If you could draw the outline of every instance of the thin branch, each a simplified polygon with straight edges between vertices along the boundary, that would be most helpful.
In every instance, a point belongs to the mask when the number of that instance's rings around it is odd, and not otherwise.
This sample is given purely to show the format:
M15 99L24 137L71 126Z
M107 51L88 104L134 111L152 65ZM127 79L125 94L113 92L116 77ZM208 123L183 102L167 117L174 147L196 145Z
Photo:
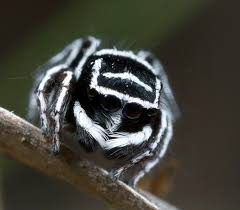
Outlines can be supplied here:
M119 181L113 182L106 171L98 167L92 163L78 156L68 148L63 146L61 153L57 156L53 156L50 151L51 145L49 141L42 136L40 130L31 124L10 112L0 107L0 153L8 156L47 175L49 175L60 179L83 191L87 192L99 199L107 203L111 207L115 209L134 210L177 210L175 207L155 197L149 195L145 192L140 193L136 191Z

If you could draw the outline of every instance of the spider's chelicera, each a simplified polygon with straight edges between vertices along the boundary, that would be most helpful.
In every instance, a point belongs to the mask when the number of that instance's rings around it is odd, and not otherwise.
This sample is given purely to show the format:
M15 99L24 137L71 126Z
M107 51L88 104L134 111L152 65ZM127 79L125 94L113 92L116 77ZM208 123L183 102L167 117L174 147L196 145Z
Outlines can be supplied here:
M140 51L135 54L131 51L124 51L115 49L103 49L100 47L101 41L93 37L89 37L82 39L78 39L66 47L40 68L36 76L33 90L30 97L29 118L33 121L40 119L41 128L44 134L52 138L53 143L53 152L58 153L60 149L61 134L64 130L63 126L70 123L75 128L78 142L89 152L94 151L98 148L102 149L106 157L112 159L122 159L122 165L115 168L110 172L111 176L116 179L123 177L130 169L134 169L131 174L125 182L134 186L140 178L154 166L155 166L165 153L172 135L172 126L175 119L176 104L165 73L160 63L153 54L146 51Z

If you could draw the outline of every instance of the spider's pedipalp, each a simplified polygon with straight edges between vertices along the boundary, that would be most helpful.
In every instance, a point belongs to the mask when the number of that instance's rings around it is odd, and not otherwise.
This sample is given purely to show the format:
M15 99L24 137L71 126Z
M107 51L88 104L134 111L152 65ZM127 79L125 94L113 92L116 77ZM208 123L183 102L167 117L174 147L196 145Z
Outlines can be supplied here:
M167 121L164 127L160 129L160 130L156 137L156 141L150 144L149 147L149 153L147 153L146 157L143 157L142 161L145 161L145 163L141 169L136 175L132 177L130 181L132 184L132 186L136 186L137 182L147 173L161 160L166 152L167 147L171 139L172 135L172 126L170 122L168 123L167 119L166 118L161 120Z
M166 147L169 143L172 133L171 124L169 128L168 120L168 116L167 113L163 111L161 117L161 128L155 134L151 135L151 136L148 140L149 143L146 145L145 149L142 150L136 155L126 164L125 164L118 168L113 170L111 174L115 174L118 178L119 177L125 172L129 169L133 167L137 167L133 175L128 181L129 186L130 184L134 187L135 187L140 178L144 176L146 174L145 173L149 172L151 168L157 164L166 150L165 151Z
M148 140L152 133L152 129L149 125L145 125L142 130L137 132L132 133L124 132L115 132L112 134L110 134L111 139L109 139L106 143L105 149L109 150L118 147L123 147L127 146L132 145L136 146L141 144Z
M97 141L99 145L103 148L105 147L105 142L106 144L107 137L105 129L91 119L87 114L78 101L77 100L74 104L74 116L76 120L77 127L80 131L83 130L87 133L88 136L86 137L90 137L92 141ZM83 139L79 139L80 141ZM90 146L92 146L91 144Z

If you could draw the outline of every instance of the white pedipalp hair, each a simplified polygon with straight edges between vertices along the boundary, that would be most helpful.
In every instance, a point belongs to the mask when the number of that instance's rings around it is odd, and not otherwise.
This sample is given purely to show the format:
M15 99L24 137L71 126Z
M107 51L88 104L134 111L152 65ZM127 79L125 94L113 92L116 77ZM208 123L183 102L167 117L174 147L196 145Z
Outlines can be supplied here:
M110 89L110 88L99 86L91 86L90 84L90 88L96 89L95 90L99 93L105 95L111 95L116 97L121 100L126 101L129 103L136 103L141 105L145 108L147 109L152 108L159 108L159 105L157 104L152 103L148 101L143 100L139 98L130 96L130 95L119 92L115 90Z
M107 114L109 115L105 114L103 114L106 119L106 127L110 134L111 133L112 133L118 129L122 121L122 117L120 112L116 112L118 113Z
M77 125L81 127L83 129L93 138L97 141L102 148L104 148L106 143L106 141L108 138L108 137L104 128L99 125L90 118L89 118L84 109L83 109L78 101L77 100L74 104L74 117L75 115Z
M103 59L101 58L100 58L95 61L93 66L92 69L93 69L91 83L90 82L90 87L91 89L95 89L98 93L105 95L112 95L120 99L121 100L127 101L130 103L137 103L141 105L145 108L157 108L159 107L158 103L150 103L149 101L145 101L139 98L133 97L127 94L122 93L115 90L113 90L109 88L101 86L98 85L98 81L97 81L99 74L100 76L100 71Z
M110 139L106 142L106 146L105 148L109 150L110 149L117 147L122 147L132 145L138 145L148 140L150 137L152 133L152 128L148 125L146 126L144 126L142 130L134 133L122 132L116 132L109 135L111 139Z

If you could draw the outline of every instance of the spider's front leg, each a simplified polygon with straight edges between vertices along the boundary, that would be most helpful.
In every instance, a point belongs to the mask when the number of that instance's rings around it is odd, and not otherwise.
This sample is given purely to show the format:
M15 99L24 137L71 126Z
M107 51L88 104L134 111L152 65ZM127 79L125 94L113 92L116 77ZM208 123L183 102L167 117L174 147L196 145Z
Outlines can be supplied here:
M166 151L167 147L172 136L172 124L171 120L168 115L167 112L163 111L162 113L161 120L161 126L159 130L150 137L146 146L141 152L136 155L127 163L120 167L116 169L114 169L110 172L110 176L115 180L126 174L127 174L128 170L132 169L135 171L134 172L131 178L126 181L128 185L133 186L131 187L136 187L137 182L148 172L155 166L164 155Z
M82 70L88 59L96 50L100 44L100 40L96 39L93 37L87 37L83 39L78 39L66 47L62 51L52 58L45 64L39 69L39 73L35 83L39 84L35 90L35 94L31 93L30 106L30 110L28 116L32 121L36 121L37 116L36 111L36 101L40 112L40 122L42 131L44 135L49 136L53 139L53 152L58 154L60 145L60 141L59 137L61 128L65 117L65 113L68 105L71 98L71 87L74 81L78 80L81 75Z
M53 109L50 113L50 115L52 122L51 130L53 143L52 148L53 153L56 154L59 152L60 148L60 132L63 125L68 105L71 99L71 95L72 87L74 79L72 71L65 71L61 74L65 77L64 78L61 83L59 93L57 98L53 104Z
M38 87L36 91L37 99L40 111L40 117L42 130L44 134L51 137L53 142L52 150L54 154L58 153L60 148L60 137L59 137L62 126L65 116L67 106L69 103L71 94L70 93L73 82L73 72L68 68L61 68L64 66L56 66L49 70L44 77ZM58 90L55 88L59 88Z

